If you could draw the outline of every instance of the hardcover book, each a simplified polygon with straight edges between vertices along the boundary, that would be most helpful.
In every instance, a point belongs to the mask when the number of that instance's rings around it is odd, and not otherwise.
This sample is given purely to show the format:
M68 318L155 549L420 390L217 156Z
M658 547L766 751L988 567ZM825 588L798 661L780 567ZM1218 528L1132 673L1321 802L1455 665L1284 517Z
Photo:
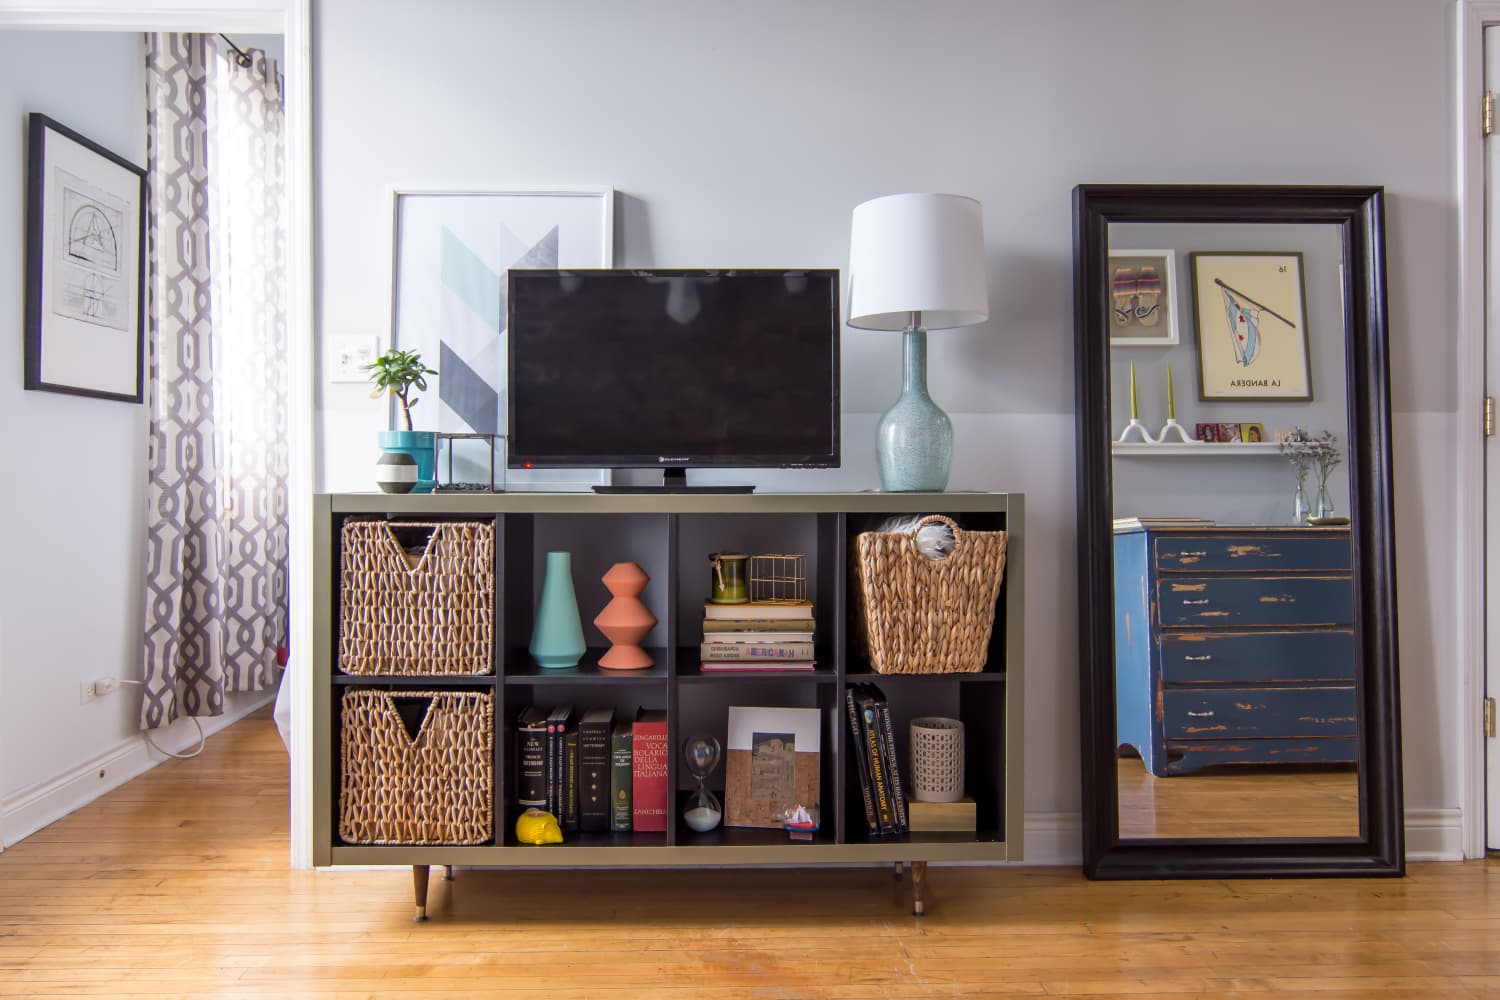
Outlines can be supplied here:
M794 633L806 635L814 632L815 624L811 617L802 619L704 619L704 630L706 635L744 633L750 634L768 632Z
M572 718L573 705L558 705L552 710L547 719L547 737L545 771L546 808L561 824L563 820L563 788L565 781L564 735Z
M810 602L790 603L773 603L751 602L740 604L716 604L710 601L705 601L704 616L706 620L749 620L760 621L783 620L806 620L814 618L813 607Z
M522 807L545 808L547 803L545 778L547 718L535 705L527 705L517 718L517 803Z
M665 832L667 828L667 789L668 749L666 711L642 709L637 714L632 733L632 815L633 829L637 832Z
M631 832L633 816L632 799L632 762L633 728L631 721L626 720L619 723L612 732L610 744L610 829L615 832Z
M704 672L740 672L763 673L810 671L815 670L816 662L811 660L763 660L761 661L723 661L701 662L700 669Z
M579 760L579 830L589 832L609 831L610 827L611 743L614 715L612 708L593 708L584 712L578 726Z
M878 713L874 697L865 685L853 685L853 690L858 713L862 755L869 771L872 797L876 812L879 830L882 835L898 832L892 803L889 783L880 746Z
M880 829L872 792L870 770L863 751L865 744L853 687L846 687L846 707L851 736L851 755L855 762L869 833L878 836Z
M737 660L808 660L814 657L814 644L810 642L703 642L700 647L702 659L706 661Z
M564 771L563 794L561 823L565 829L576 831L579 827L579 758L578 729L571 725L563 736L564 758Z
M820 775L820 710L813 708L730 707L726 762L725 826L782 829L782 811L793 806L817 807L819 803Z

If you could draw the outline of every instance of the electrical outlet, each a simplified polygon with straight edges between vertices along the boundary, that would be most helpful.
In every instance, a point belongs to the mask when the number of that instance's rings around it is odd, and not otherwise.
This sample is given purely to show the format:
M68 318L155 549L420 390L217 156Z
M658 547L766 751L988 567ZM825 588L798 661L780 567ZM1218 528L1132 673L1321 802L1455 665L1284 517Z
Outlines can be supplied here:
M91 681L84 681L80 683L80 703L85 704L94 700L99 696L95 688L95 682Z
M105 677L94 680L93 684L94 697L103 697L113 693L118 688L118 681L113 677Z

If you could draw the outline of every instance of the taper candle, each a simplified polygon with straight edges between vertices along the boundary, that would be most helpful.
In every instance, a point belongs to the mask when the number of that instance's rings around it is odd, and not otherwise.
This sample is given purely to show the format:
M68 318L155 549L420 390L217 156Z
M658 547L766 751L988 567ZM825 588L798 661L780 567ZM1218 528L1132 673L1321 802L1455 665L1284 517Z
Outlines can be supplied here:
M1169 419L1175 419L1175 405L1174 388L1172 368L1169 362L1167 366L1168 372L1168 415Z
M1137 395L1136 372L1133 360L1130 364L1130 386L1131 420L1139 419L1138 408Z

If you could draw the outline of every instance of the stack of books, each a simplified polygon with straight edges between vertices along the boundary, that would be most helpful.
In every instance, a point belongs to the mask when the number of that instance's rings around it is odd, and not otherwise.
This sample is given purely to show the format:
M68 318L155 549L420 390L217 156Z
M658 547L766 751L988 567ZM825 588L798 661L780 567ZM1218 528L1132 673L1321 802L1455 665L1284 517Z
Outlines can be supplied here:
M896 753L893 725L888 702L879 688L872 684L850 684L846 690L846 707L850 725L853 754L856 762L869 834L874 837L906 834L911 829Z
M533 806L552 812L564 830L587 832L660 832L666 829L666 719L664 710L639 710L633 720L616 721L614 708L589 708L580 713L571 705L560 705L547 712L528 705L517 718L518 756L516 805L521 809Z
M704 611L704 638L701 647L702 668L705 672L774 670L814 670L814 614L811 602L751 602L739 604L717 604L706 600Z

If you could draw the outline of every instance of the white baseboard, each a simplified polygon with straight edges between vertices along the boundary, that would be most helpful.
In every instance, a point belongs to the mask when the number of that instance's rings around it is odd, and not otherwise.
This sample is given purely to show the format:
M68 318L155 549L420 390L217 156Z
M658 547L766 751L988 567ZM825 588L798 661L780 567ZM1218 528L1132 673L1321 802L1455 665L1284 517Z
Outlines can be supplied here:
M0 849L7 848L151 769L168 758L151 749L140 733L118 743L62 774L23 789L0 801ZM200 719L205 734L210 736L274 701L275 691L270 690L233 698L235 703L225 715ZM152 737L158 745L179 754L197 744L197 730L184 718L166 729L153 732Z
M1464 861L1464 834L1463 811L1457 808L1445 809L1410 809L1405 812L1406 856L1408 861Z
M1464 859L1462 810L1454 809L1410 809L1405 813L1406 856L1408 861L1460 861ZM1025 818L1024 865L1081 866L1081 815L1077 813L1028 813Z

